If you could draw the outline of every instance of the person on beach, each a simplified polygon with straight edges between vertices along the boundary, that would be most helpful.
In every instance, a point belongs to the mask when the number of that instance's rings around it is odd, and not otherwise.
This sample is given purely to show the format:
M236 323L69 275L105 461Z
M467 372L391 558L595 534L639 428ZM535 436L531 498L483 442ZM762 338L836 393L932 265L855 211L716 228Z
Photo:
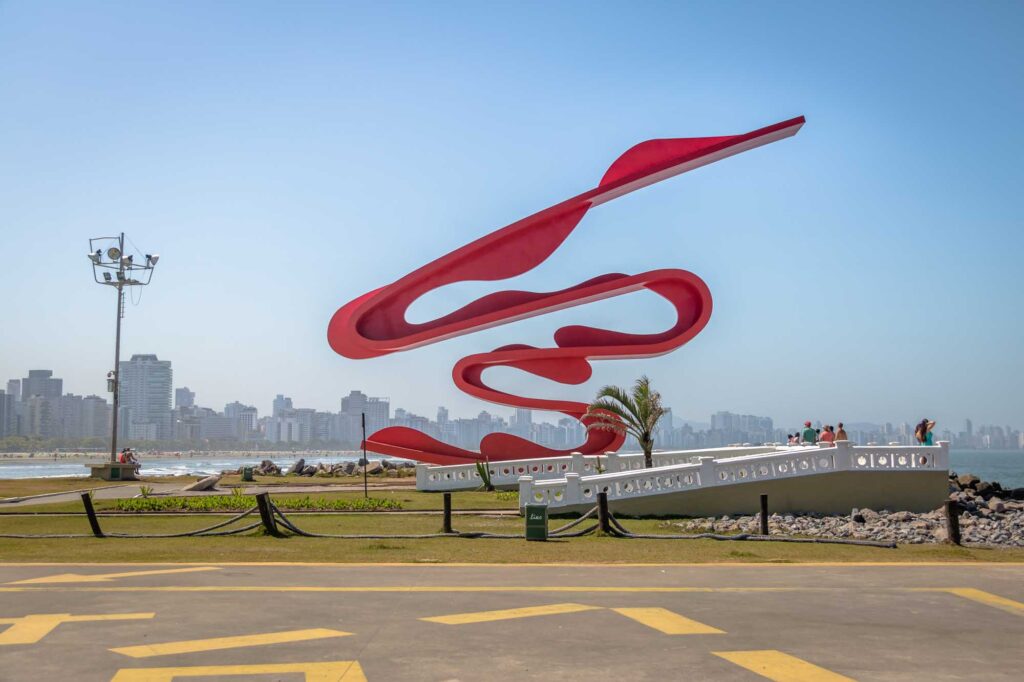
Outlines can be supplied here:
M842 422L838 422L838 429L835 434L835 441L844 441L849 440L848 436L845 430Z
M933 430L936 423L935 421L924 418L917 426L915 430L915 437L919 444L926 446L933 446Z
M805 427L802 432L802 443L813 444L817 442L817 435L815 429L812 428L810 421L805 421Z
M793 434L787 434L787 445L799 445L799 436L798 432Z

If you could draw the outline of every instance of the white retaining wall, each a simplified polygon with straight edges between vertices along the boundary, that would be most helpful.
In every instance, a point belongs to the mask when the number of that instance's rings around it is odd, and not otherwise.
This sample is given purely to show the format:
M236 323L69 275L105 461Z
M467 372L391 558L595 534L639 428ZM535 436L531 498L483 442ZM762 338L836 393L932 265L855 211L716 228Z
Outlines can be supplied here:
M599 490L607 493L609 502L662 495L770 480L793 479L842 472L890 472L898 475L903 472L949 472L948 441L934 446L854 446L850 441L839 441L832 447L800 447L779 451L726 458L700 455L698 462L586 475L569 470L557 478L540 479L529 474L519 478L520 507L526 504L546 504L553 513L560 509L595 505Z
M605 473L627 472L644 469L643 453L609 453L599 456L585 456L576 452L570 456L503 461L488 463L492 485L499 488L515 488L522 476L530 476L535 480L562 479L568 472L583 476L597 474L599 466ZM423 491L449 491L475 489L483 485L475 464L447 465L443 466L418 464L416 468L417 489ZM723 459L780 451L780 446L729 447L698 450L656 451L652 456L654 467L660 467L698 462L700 457L707 457Z

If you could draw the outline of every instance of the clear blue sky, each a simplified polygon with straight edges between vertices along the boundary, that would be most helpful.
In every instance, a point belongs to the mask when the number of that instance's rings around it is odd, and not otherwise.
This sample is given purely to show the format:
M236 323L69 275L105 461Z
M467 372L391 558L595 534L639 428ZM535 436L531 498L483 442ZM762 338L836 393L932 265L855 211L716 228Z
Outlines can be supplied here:
M86 239L124 229L141 249L162 254L153 284L126 314L124 353L155 353L174 362L175 385L190 385L201 404L219 408L236 398L267 410L274 393L288 393L298 405L337 410L339 397L358 388L430 417L440 403L461 415L491 408L455 391L449 373L458 357L509 343L549 344L552 330L568 322L654 332L669 325L667 305L643 293L500 328L383 359L353 362L332 353L324 337L336 307L498 227L594 186L617 155L642 139L740 133L803 113L809 121L797 137L714 164L595 209L548 263L515 281L455 286L420 300L410 316L423 320L498 288L560 289L601 273L682 266L706 279L716 301L707 329L686 347L659 359L597 363L591 383L570 388L500 372L488 379L517 392L587 399L602 383L627 383L648 372L678 416L700 419L719 408L773 416L785 427L803 420L916 420L926 415L957 431L965 418L1024 427L1022 172L1024 104L1024 4L1017 2L940 3L506 3L0 2L0 230L5 248L0 341L0 379L22 377L29 368L52 368L75 393L103 393L112 360L113 292L91 282Z

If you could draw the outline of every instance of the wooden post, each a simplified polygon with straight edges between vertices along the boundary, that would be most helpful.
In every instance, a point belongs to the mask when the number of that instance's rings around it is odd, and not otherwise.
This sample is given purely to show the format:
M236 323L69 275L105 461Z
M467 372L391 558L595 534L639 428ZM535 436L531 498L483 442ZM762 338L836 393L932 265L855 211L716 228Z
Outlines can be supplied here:
M760 494L760 535L769 535L768 516L768 498L767 494Z
M452 525L452 497L450 492L445 492L443 495L443 533L449 534L454 532Z
M961 545L961 535L959 521L960 506L957 501L949 500L945 503L946 521L946 526L949 543L950 542L956 545Z
M269 493L263 492L256 495L256 500L262 522L265 529L268 534L275 537L282 536L277 527L276 521L273 514L273 510L270 502Z
M602 533L609 535L612 533L609 517L607 493L602 491L597 494L599 528Z
M102 531L92 503L91 496L88 492L81 494L82 502L94 536L100 538L105 537Z

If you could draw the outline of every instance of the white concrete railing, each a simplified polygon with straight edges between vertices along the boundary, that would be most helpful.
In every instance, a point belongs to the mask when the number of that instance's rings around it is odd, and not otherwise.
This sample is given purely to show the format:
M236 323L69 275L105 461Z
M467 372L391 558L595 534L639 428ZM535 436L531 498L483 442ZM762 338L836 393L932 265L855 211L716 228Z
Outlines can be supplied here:
M585 456L575 452L572 456L499 461L488 464L492 485L499 487L516 486L521 476L531 476L535 481L564 477L568 472L587 476L601 472L611 473L644 469L643 453L608 453L598 456ZM482 485L476 463L444 466L420 464L416 467L417 489L423 491L447 491L477 488ZM741 456L778 451L779 446L761 446L716 448L699 450L657 451L652 454L653 464L657 467L690 463L701 457Z
M798 447L777 452L747 455L729 458L700 457L700 462L585 476L569 472L559 479L537 480L529 475L519 479L520 506L527 504L545 504L552 508L596 503L598 491L606 492L609 500L638 497L752 482L767 479L789 478L844 471L892 471L949 470L948 441L934 446L855 446L850 441L839 441L832 447Z

